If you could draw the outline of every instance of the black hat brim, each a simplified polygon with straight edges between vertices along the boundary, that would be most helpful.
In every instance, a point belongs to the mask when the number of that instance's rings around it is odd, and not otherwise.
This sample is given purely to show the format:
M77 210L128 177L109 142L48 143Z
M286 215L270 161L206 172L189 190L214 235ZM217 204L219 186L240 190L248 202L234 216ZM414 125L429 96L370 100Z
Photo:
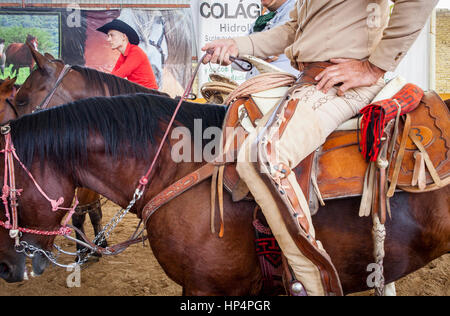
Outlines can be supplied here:
M106 24L101 27L97 28L97 30L106 34L111 30L116 30L127 35L128 39L131 44L138 45L140 41L137 32L130 26L126 23L118 19L114 19L114 20Z

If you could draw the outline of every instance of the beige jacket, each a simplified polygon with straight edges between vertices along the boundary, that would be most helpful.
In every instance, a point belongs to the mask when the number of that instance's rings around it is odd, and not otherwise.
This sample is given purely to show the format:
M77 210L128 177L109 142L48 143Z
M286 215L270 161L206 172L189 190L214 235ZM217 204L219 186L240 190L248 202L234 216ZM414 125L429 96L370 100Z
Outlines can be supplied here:
M253 34L249 36L235 38L241 55L248 54L260 57L265 57L285 53L290 59L293 66L297 68L297 63L303 62L327 61L333 58L341 58L368 59L373 64L387 71L394 71L420 33L438 0L392 0L395 4L389 19L389 0L298 0L294 9L290 12L291 20L285 24L267 31Z

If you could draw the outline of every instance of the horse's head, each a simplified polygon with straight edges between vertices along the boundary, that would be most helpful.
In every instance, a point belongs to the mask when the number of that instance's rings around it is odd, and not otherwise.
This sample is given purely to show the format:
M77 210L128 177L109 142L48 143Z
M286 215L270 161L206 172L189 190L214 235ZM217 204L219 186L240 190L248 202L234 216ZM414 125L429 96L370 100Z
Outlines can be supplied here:
M24 276L26 259L25 254L32 258L32 265L35 275L42 275L49 262L41 251L35 252L35 248L49 253L53 248L54 236L49 235L48 232L54 232L61 228L61 221L68 211L62 210L53 211L51 202L38 190L38 185L50 198L57 195L66 199L61 206L70 207L73 195L74 187L66 184L65 180L57 180L62 175L50 170L46 163L42 168L38 161L33 163L30 168L34 181L27 172L18 162L14 160L14 166L6 167L4 163L0 163L0 180L3 186L3 203L0 203L0 277L9 282L15 282L22 281ZM17 192L17 221L14 221L13 210L14 199L10 192ZM6 149L6 135L2 135L6 127L2 126L0 137L0 149ZM10 236L14 231L11 226L15 223L21 232L19 241ZM15 185L11 184L10 180L4 178L5 168L11 168L9 173L14 175ZM14 146L23 147L23 143L19 140L25 137L16 137L12 136ZM10 123L13 132L16 120ZM1 160L5 159L5 151L0 156Z
M17 253L14 248L13 240L9 237L7 229L0 228L0 278L1 278L8 282L18 282L22 281L24 277L25 267L25 261L26 257ZM5 215L0 216L1 220L4 220L4 216ZM2 208L2 214L4 212Z
M16 95L14 102L19 116L33 112L47 96L55 85L56 82L59 75L63 70L64 66L63 62L55 59L52 55L45 53L45 55L40 54L33 46L27 43L28 46L35 61L37 66L26 79L21 88ZM61 104L65 103L70 99L64 95L63 97L59 90L58 92L50 101L59 101L55 104Z
M14 84L15 84L16 78L10 79L9 77L4 80L0 80L0 124L3 124L13 119L17 118L17 113L12 102L15 92L16 88Z
M20 235L20 246L15 247L15 239L11 238L10 234L11 230L0 226L0 277L8 282L19 282L23 280L24 276L26 260L25 251L30 255L34 248L26 248L27 245L49 252L53 249L54 236L47 236L24 233ZM47 227L56 227L61 219L53 216L49 217L41 211L42 206L50 213L49 205L44 206L43 202L36 201L36 192L30 194L20 194L18 212L19 222L18 220L19 227L24 228L38 229L47 231ZM49 263L44 254L40 252L36 252L32 258L32 264L34 275L41 275L45 270ZM6 210L2 203L0 210L0 220L6 222ZM19 184L22 188L23 181ZM11 215L11 207L9 211Z
M36 37L32 35L28 34L26 39L26 43L32 46L36 51L38 48L38 42L37 37Z

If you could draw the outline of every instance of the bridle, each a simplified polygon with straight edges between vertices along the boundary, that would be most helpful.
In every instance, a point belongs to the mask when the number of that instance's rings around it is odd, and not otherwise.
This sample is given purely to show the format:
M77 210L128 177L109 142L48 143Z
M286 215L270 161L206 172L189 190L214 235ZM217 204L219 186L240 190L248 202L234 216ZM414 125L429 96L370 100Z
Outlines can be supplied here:
M31 234L49 236L66 235L71 233L71 229L66 225L75 211L78 201L76 200L73 207L69 208L61 207L65 200L61 197L57 200L51 199L38 184L31 173L21 161L16 152L11 137L11 128L8 123L0 128L0 133L4 136L5 142L5 148L0 153L4 153L4 180L1 197L5 210L6 221L0 221L0 225L9 231L9 236L15 240L15 248L20 247L20 240L22 233L27 233ZM18 221L18 198L24 190L16 188L16 184L14 163L15 159L33 182L36 188L40 193L50 204L53 212L60 210L70 211L61 228L54 231L46 231L20 227Z
M60 85L64 78L68 73L71 70L72 66L67 64L65 64L56 81L54 86L53 87L42 101L32 112L39 111L47 108L48 105L50 101L54 95L57 89Z
M1 198L4 206L6 221L0 220L0 226L9 231L10 238L14 240L14 248L17 253L22 253L29 258L33 258L37 252L44 255L49 261L58 266L64 268L73 267L74 264L65 265L57 262L58 255L55 256L51 251L47 251L32 245L25 241L20 240L23 233L45 236L62 236L70 240L80 244L90 249L94 253L106 254L107 255L117 254L124 250L130 245L144 239L136 237L111 247L103 248L96 246L95 241L92 244L83 233L68 224L79 203L76 195L74 205L71 208L61 207L64 202L63 196L56 200L49 197L44 191L27 168L21 161L17 154L11 138L11 128L9 124L0 127L0 133L4 136L5 142L5 148L0 153L4 153L4 180ZM22 193L24 189L17 189L16 184L14 161L18 162L20 166L25 172L34 184L39 193L50 203L52 212L61 211L69 211L61 227L57 230L49 231L23 227L19 226L18 207L18 198ZM80 233L84 241L76 239L70 236L72 229ZM58 252L78 257L79 253L70 253L62 250L58 246L54 245ZM87 261L87 257L83 259L79 258L75 265L80 265ZM128 211L132 206L130 204Z

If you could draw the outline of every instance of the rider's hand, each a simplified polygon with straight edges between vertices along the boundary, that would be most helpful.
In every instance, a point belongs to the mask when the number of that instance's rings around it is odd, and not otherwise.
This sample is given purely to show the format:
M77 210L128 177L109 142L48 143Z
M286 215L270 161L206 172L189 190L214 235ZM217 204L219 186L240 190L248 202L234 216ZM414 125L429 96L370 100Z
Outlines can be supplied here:
M216 40L210 43L207 43L202 49L202 51L213 51L212 55L210 54L206 55L202 62L205 64L209 62L221 64L226 66L232 64L229 58L230 56L237 57L239 52L236 43L233 39L222 39L220 40Z
M323 71L315 78L318 82L317 89L327 93L331 88L337 84L342 83L338 90L337 95L342 96L349 89L374 85L385 73L385 71L367 61L363 61L352 59L331 59L331 62L336 64L327 68Z

